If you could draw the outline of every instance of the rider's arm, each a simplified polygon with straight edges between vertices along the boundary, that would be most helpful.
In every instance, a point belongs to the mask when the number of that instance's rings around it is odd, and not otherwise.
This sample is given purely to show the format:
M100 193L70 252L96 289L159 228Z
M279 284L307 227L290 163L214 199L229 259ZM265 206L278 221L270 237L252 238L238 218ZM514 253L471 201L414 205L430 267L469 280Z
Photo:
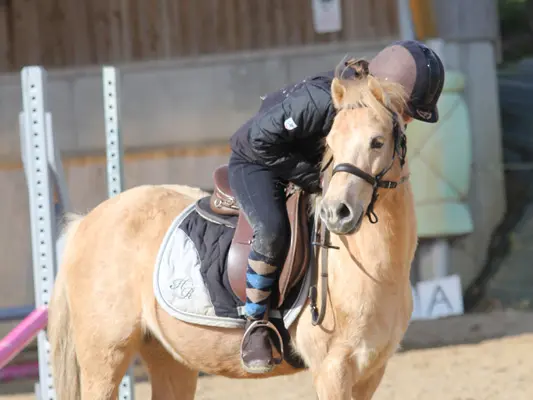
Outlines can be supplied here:
M331 97L329 93L313 84L304 83L286 98L266 112L259 115L250 128L249 139L251 146L259 161L277 171L281 176L289 174L296 184L305 185L305 180L309 180L309 171L317 169L315 165L311 165L299 151L297 142L303 140L321 140L332 110Z

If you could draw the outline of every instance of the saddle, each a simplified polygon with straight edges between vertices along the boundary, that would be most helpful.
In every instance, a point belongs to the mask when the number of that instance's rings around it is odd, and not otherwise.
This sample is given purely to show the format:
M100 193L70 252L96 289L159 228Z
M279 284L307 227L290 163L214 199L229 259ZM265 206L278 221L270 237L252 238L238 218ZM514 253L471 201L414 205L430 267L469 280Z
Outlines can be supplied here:
M244 214L240 208L231 190L229 183L227 165L222 165L215 170L213 175L214 181L214 191L210 198L210 205L211 211L222 216L230 216L237 217L237 220L234 237L231 243L227 258L227 269L229 282L234 294L244 303L246 299L246 272L253 232ZM304 275L310 260L310 244L308 208L308 195L290 183L286 190L286 202L291 231L291 237L289 250L278 280L277 307L281 306L290 290L297 285Z

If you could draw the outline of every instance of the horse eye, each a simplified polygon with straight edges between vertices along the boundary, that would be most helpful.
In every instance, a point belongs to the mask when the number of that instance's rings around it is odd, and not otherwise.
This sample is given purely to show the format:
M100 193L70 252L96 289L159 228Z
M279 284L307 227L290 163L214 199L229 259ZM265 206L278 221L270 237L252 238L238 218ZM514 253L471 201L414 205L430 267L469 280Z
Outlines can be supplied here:
M371 148L374 149L378 149L382 148L384 144L384 140L381 138L373 138L371 142Z

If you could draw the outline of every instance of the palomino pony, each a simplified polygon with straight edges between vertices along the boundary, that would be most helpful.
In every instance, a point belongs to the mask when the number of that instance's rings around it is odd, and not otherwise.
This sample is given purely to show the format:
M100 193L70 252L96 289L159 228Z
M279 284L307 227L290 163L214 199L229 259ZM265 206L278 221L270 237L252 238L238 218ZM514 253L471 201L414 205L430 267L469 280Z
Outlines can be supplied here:
M314 326L310 312L302 312L290 327L292 349L302 358L313 377L315 390L320 400L345 399L367 400L372 398L383 376L388 360L396 351L409 323L412 310L412 294L409 280L410 268L417 243L414 205L405 156L405 140L402 117L405 105L404 90L395 84L372 77L363 71L354 79L335 78L332 83L332 100L338 112L327 141L328 153L333 157L331 177L320 206L320 216L331 234L328 258L329 278L318 282L318 301L326 301L326 311L320 324ZM152 399L194 399L199 371L234 378L258 378L242 370L239 353L243 330L199 325L178 320L162 309L154 295L153 283L154 265L162 240L173 221L188 205L209 194L185 187L157 185L133 188L103 202L85 216L74 216L65 231L67 241L52 298L48 328L52 352L52 365L55 385L59 400L116 400L120 381L133 358L138 354L146 365L152 385ZM291 374L299 371L284 361L271 372L258 377L268 377Z

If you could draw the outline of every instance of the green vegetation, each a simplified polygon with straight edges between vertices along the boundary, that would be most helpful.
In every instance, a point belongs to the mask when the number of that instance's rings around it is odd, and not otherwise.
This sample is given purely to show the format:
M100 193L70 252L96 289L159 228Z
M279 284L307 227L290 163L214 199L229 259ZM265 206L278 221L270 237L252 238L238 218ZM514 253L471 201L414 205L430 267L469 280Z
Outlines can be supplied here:
M505 64L512 63L525 57L533 55L533 0L498 0L500 23L500 30L502 42L503 58Z

